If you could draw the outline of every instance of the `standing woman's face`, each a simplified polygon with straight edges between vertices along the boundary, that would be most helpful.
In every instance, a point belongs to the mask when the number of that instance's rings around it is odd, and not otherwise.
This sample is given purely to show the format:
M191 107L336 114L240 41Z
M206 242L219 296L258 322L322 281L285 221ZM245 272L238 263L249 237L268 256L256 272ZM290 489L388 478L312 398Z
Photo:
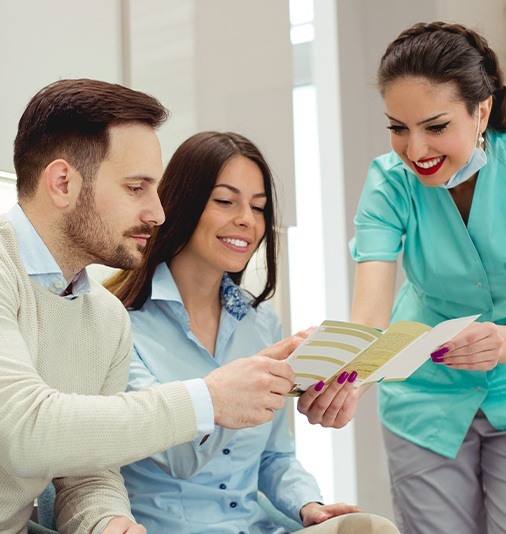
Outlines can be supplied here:
M465 103L457 98L458 93L453 83L435 84L425 78L415 77L404 77L396 80L387 86L384 95L387 116L389 123L391 147L402 159L406 165L412 169L423 184L429 186L439 186L446 182L467 163L477 142L478 134L486 129L491 106L491 98L479 104L480 112L476 111L474 116L469 115Z
M179 255L191 260L201 269L206 267L221 273L242 271L251 257L258 247L265 233L265 222L264 211L267 201L262 172L256 163L243 156L236 156L229 160L220 173L196 228L189 242Z

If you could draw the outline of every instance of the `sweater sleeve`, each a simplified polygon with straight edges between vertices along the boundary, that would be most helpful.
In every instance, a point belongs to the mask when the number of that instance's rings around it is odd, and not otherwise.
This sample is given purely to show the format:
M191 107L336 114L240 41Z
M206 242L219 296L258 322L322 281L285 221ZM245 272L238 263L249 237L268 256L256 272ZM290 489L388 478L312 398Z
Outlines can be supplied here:
M87 473L110 469L149 456L155 452L192 439L196 433L194 408L185 386L180 382L155 386L139 392L121 393L106 396L64 393L47 385L36 370L30 352L19 328L19 290L14 277L6 276L0 286L0 404L3 413L0 428L0 462L5 470L17 477L51 479L55 477L86 475Z
M112 518L119 516L125 516L135 521L131 513L127 492L118 468L102 471L92 475L58 478L53 480L56 489L55 514L57 519L58 531L62 534L78 534L99 533ZM128 327L125 323L124 334L116 353L116 359L112 364L101 391L102 395L111 395L125 390L127 380L130 356L130 336Z
M118 516L125 516L135 522L131 512L127 493L118 469L101 471L85 477L71 477L57 478L53 481L56 489L55 512L57 519L58 533L63 534L97 534L106 526L111 519Z

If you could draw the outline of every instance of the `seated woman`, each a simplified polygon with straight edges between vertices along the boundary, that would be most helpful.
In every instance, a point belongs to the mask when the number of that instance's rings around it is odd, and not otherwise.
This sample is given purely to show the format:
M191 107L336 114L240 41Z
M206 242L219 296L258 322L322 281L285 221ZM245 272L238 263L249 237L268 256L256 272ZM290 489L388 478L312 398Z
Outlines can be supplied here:
M265 300L274 293L276 282L276 245L273 183L270 169L258 149L244 137L231 133L203 132L191 137L178 148L167 167L159 191L168 218L148 245L144 265L135 272L121 272L107 284L129 309L133 328L134 350L129 386L135 390L157 383L201 377L240 354L248 356L281 339L282 331L279 319ZM312 532L338 532L339 526L349 525L353 532L397 533L395 526L386 519L361 513L357 507L342 503L323 505L318 485L295 458L293 437L290 432L287 409L276 412L274 420L254 428L236 431L216 427L213 433L122 468L135 518L152 533L278 533L284 530L275 526L257 502L258 489L264 492L278 509L305 526ZM245 268L253 254L265 240L266 284L257 297L239 287ZM343 400L352 390L354 377L345 375L338 385Z

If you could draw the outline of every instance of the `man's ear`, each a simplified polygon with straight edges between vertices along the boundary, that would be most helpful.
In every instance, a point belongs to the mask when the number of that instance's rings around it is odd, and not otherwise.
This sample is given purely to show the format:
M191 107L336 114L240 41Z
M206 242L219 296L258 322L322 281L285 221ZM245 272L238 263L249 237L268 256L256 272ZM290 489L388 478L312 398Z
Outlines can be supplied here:
M82 183L82 179L79 172L63 159L57 159L48 164L43 173L43 178L46 190L48 195L52 200L56 207L64 209L75 203L80 191Z

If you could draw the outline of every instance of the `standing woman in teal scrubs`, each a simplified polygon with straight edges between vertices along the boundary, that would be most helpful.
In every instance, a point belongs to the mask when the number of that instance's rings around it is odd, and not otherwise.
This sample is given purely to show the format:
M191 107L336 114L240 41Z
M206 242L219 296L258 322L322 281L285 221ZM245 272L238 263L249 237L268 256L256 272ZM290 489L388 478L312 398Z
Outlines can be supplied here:
M415 320L434 325L449 318L481 313L479 320L432 354L432 358L406 381L381 385L379 398L397 522L403 534L442 533L478 534L506 532L506 215L506 140L505 89L497 57L483 37L462 25L437 22L414 24L389 45L378 69L378 87L384 99L392 151L372 161L355 219L356 233L349 246L357 265L351 320L383 329L398 320ZM402 250L406 281L395 297L396 261Z

